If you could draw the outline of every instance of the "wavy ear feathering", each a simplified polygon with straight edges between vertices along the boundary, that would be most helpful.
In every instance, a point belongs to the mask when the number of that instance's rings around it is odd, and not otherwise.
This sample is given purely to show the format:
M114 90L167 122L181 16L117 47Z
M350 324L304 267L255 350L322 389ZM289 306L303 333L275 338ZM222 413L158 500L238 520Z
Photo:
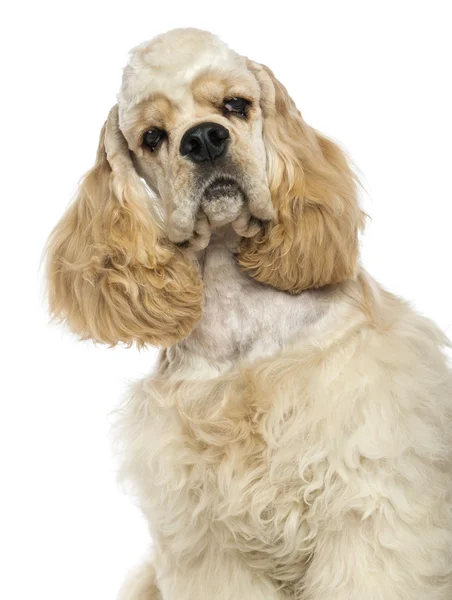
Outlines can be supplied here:
M253 238L243 239L239 249L238 260L241 267L257 280L276 288L293 293L355 278L358 264L358 233L364 223L364 215L360 209L357 199L355 178L341 149L307 125L284 87L267 67L248 61L249 67L254 73L261 87L262 95L261 103L264 119L263 133L267 156L267 170L271 194L276 216L274 221L268 224Z
M201 316L202 286L197 270L175 245L170 243L165 237L157 215L153 211L146 188L134 168L127 143L118 126L118 110L116 105L111 111L101 133L95 165L83 179L76 199L51 234L48 244L48 279L50 311L53 316L67 323L73 331L84 339L88 338L111 345L121 342L142 346L146 344L166 347L187 336Z

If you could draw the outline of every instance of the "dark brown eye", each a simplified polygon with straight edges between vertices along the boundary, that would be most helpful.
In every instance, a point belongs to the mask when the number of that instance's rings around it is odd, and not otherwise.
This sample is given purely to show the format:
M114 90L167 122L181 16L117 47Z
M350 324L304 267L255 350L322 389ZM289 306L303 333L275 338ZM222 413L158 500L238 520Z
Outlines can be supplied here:
M149 149L149 150L154 151L157 147L160 142L166 137L166 132L158 128L153 128L145 133L143 137L143 145Z
M250 105L250 101L243 98L237 97L232 98L224 100L224 108L226 113L233 113L245 117L247 116L248 109Z

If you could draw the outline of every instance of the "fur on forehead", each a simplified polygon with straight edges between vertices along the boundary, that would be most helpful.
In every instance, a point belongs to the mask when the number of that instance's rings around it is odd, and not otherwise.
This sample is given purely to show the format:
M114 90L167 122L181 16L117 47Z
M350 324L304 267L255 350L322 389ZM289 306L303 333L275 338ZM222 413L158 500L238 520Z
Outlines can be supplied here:
M131 51L128 63L124 70L121 89L118 95L118 102L121 113L128 110L151 95L157 93L163 93L172 98L176 97L195 79L206 69L216 68L230 72L234 70L246 70L246 61L212 33L192 28L172 30L138 46Z

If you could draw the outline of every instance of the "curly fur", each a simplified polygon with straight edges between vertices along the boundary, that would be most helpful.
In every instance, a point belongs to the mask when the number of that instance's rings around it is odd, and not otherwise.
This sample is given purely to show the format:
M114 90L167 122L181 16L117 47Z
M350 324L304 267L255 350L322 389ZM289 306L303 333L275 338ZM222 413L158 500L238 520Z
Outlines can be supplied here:
M113 108L102 132L95 166L84 178L75 202L54 230L49 241L48 275L50 308L52 314L61 320L66 321L74 332L82 337L113 345L118 342L169 346L188 334L201 316L202 286L196 266L190 264L178 249L166 240L150 205L147 193L132 164L126 143L117 125L117 108Z
M296 294L305 289L343 281L356 276L358 253L358 231L363 225L363 215L357 202L354 176L340 148L307 125L283 86L279 83L268 68L249 62L263 89L264 134L267 156L269 185L276 214L275 222L269 223L256 237L243 240L239 252L239 263L252 276L261 282Z
M113 344L119 341L165 346L155 372L133 386L119 411L115 429L122 478L147 520L155 547L154 557L127 578L118 598L125 600L451 600L452 596L452 377L446 354L449 342L435 325L377 284L359 265L358 234L363 222L352 172L340 148L307 125L282 85L267 68L240 57L210 34L194 30L176 30L138 47L131 55L117 103L103 131L96 165L83 181L78 198L51 236L49 270L51 310L80 335ZM179 143L186 130L203 121L220 124L231 132L227 162L202 172L179 154ZM218 174L235 178L238 190L226 224L224 208L233 191L217 202L222 216L203 211L202 190ZM222 99L242 94L250 100L247 118L222 113ZM155 153L143 149L142 134L157 123L168 135ZM183 241L186 234L193 236L180 248L168 240ZM138 172L154 194L152 201Z
M341 317L348 317L337 339L332 334L338 314L331 315L322 333L297 342L289 349L251 365L239 365L226 374L207 381L182 380L168 368L136 385L122 411L117 433L124 452L122 476L130 484L152 529L159 552L160 585L164 598L260 598L405 600L450 598L452 537L451 518L452 489L450 479L452 432L451 378L442 348L448 343L440 331L396 298L383 292L377 302L382 321L378 327L364 314L346 303ZM250 572L232 585L228 578L238 556ZM208 578L221 593L195 582L190 577ZM273 584L273 595L263 593L269 581ZM250 573L254 574L255 584L249 587Z

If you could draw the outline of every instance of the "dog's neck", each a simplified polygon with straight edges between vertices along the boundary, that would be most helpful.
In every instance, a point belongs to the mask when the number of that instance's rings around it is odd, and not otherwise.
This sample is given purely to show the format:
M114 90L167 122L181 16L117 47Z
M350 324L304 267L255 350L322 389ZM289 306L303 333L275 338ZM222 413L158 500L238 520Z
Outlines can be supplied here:
M190 371L202 364L201 372L207 369L206 376L223 372L240 361L251 361L258 358L271 355L288 346L321 319L329 308L329 292L325 290L307 291L295 296L260 284L239 269L235 257L236 249L240 238L229 227L213 233L209 246L197 256L204 284L205 296L202 319L190 335L170 350L169 355L177 362L185 362L190 356Z

